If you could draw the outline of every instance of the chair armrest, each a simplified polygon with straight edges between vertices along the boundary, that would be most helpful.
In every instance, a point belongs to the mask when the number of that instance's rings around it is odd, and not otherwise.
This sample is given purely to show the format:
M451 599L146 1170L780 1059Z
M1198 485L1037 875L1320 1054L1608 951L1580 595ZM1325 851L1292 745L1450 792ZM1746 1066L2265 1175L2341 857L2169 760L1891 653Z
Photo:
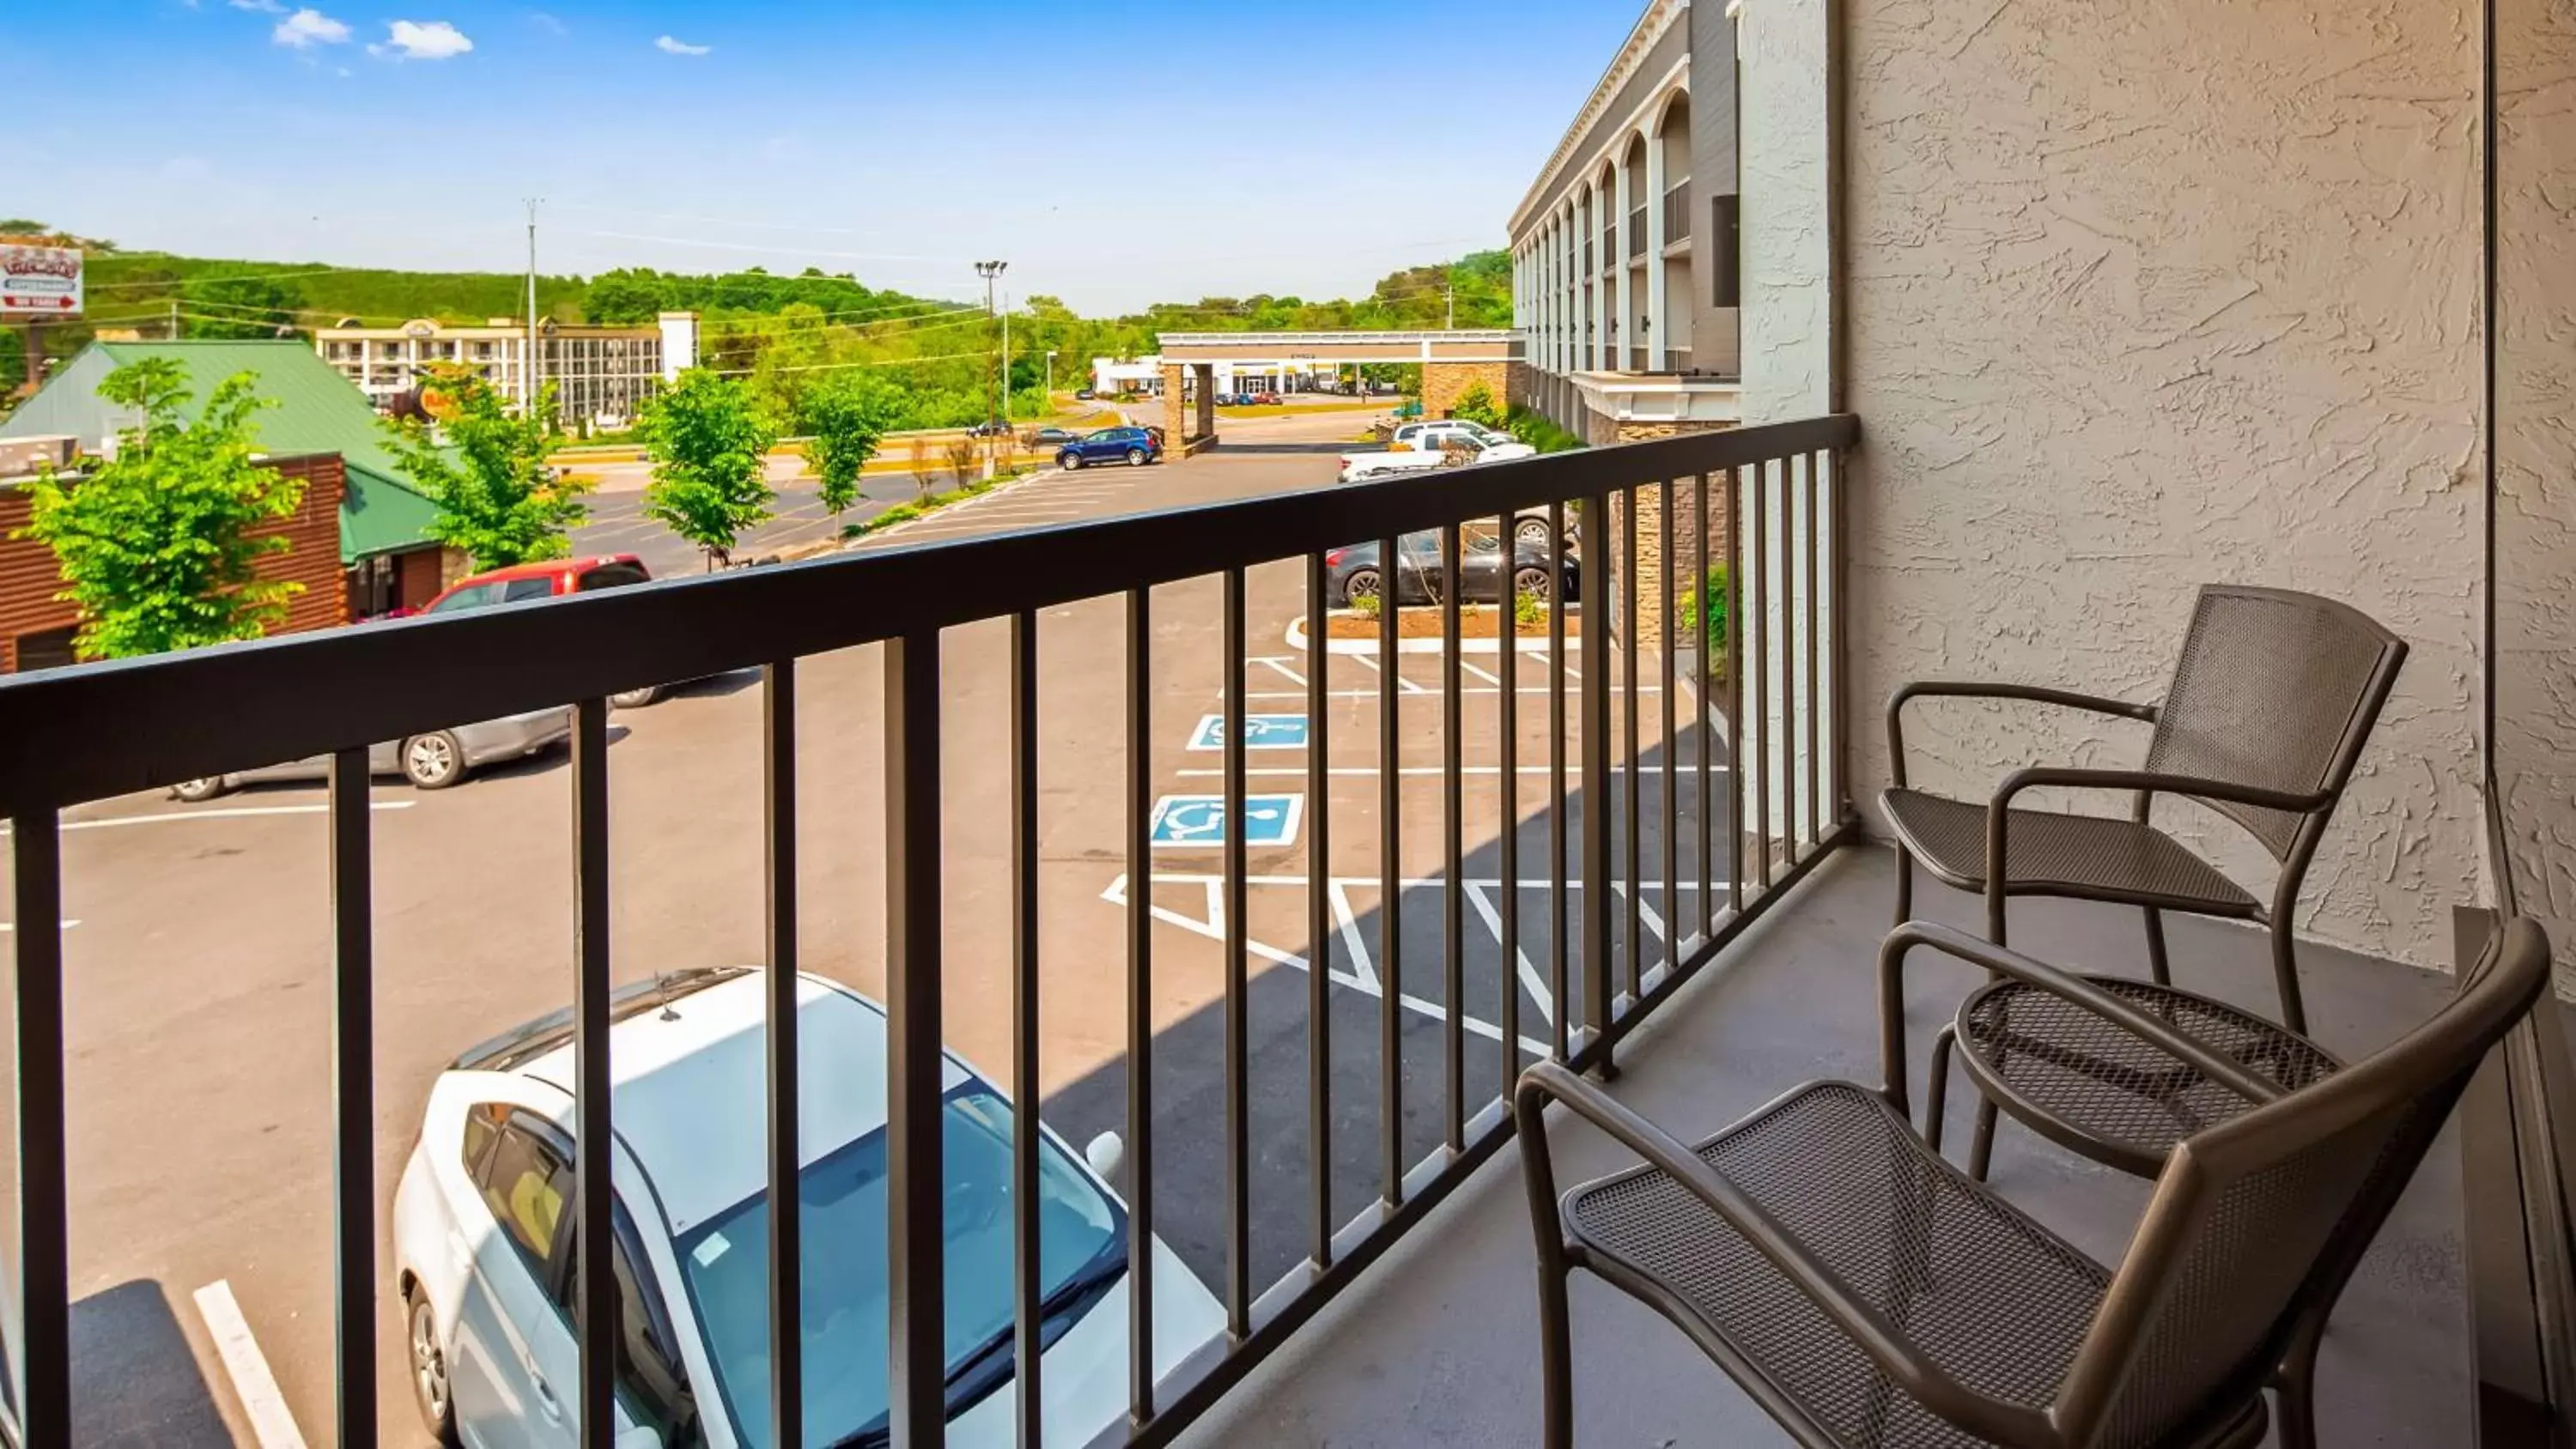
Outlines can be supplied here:
M1885 1094L1900 1111L1907 1110L1903 973L1904 958L1920 944L2035 987L2105 1019L2259 1106L2285 1096L2288 1089L2255 1073L2218 1050L2087 981L2039 961L1946 926L1918 921L1901 925L1884 939L1880 955L1880 973L1883 1059L1888 1078Z
M1989 801L1984 864L1990 919L2000 921L2003 898L2008 892L2010 804L2015 796L2028 789L2047 785L2139 791L2138 820L2146 820L2147 802L2158 793L2233 802L2296 813L2312 812L2330 803L2332 795L2323 791L2303 795L2219 780L2161 772L2034 765L2009 774Z
M1813 1257L1767 1213L1684 1144L1559 1063L1542 1061L1521 1074L1515 1094L1515 1118L1521 1134L1525 1179L1543 1243L1564 1241L1542 1111L1550 1099L1559 1102L1671 1177L1748 1241L1905 1391L1929 1409L1971 1433L2010 1445L2049 1449L2063 1442L2046 1414L1973 1391L1921 1354L1879 1310L1856 1295L1833 1268Z
M1959 681L1916 681L1900 686L1891 696L1886 708L1892 782L1898 789L1906 786L1901 713L1906 702L1919 697L1954 698L1982 698L2039 703L2150 722L2157 720L2160 709L2155 704L2138 704L2077 692L2040 686Z

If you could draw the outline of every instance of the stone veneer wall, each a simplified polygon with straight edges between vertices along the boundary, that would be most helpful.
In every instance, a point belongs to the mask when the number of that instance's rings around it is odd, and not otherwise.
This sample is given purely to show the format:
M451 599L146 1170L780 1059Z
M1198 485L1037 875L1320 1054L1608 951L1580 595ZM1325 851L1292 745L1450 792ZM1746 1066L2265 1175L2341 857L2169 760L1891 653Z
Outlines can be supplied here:
M1462 398L1477 385L1484 385L1498 407L1507 407L1515 397L1513 369L1520 365L1500 361L1475 363L1454 362L1430 362L1423 364L1422 401L1426 418L1451 417Z
M1634 643L1645 649L1660 649L1665 641L1661 602L1663 579L1668 567L1675 573L1676 601L1689 590L1694 554L1693 530L1699 526L1698 490L1693 483L1671 484L1671 548L1666 547L1665 486L1642 486L1635 490L1638 617L1633 632ZM1730 424L1618 422L1594 411L1591 415L1611 444L1643 442L1696 432L1724 430ZM1730 493L1722 477L1710 480L1705 557L1714 562L1724 561ZM1624 544L1609 560L1609 577L1621 610L1625 609L1625 587L1619 576L1625 562ZM1630 520L1624 498L1612 499L1613 538L1623 539ZM1624 639L1632 632L1624 627L1619 632Z

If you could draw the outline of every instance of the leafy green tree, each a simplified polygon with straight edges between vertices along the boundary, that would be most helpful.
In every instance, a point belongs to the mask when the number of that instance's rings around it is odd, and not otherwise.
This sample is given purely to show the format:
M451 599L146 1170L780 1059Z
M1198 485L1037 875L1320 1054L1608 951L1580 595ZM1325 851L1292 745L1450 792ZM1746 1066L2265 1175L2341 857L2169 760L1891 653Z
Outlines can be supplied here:
M302 585L257 577L258 560L290 548L285 538L256 531L293 514L303 498L302 481L254 462L256 413L272 404L256 395L253 375L237 374L217 386L193 422L187 420L193 396L177 363L159 357L118 367L97 386L102 399L141 411L143 424L120 434L116 456L80 480L64 480L48 470L32 486L30 520L18 536L42 541L55 553L66 588L55 596L81 610L76 649L82 659L132 657L260 636L283 620L288 601Z
M256 339L271 338L297 327L301 295L287 284L266 277L238 276L190 280L182 289L182 307L194 311L186 325L190 336L209 338Z
M642 511L706 552L712 566L727 562L741 532L768 519L775 494L766 475L765 456L779 437L778 425L743 381L694 368L644 405L637 426L653 468Z
M835 519L856 500L863 467L877 453L890 419L903 402L900 392L865 368L829 374L807 392L798 426L809 438L805 455L820 480L819 499Z
M1460 397L1452 409L1452 415L1457 418L1499 430L1505 427L1506 421L1505 409L1496 401L1491 391L1484 383L1479 382L1471 385Z
M558 476L546 459L557 440L554 383L544 383L535 409L513 413L485 379L468 368L432 367L426 390L443 419L435 429L418 419L382 423L402 472L439 510L426 532L436 541L467 553L480 570L564 557L570 553L569 530L587 518L588 483Z

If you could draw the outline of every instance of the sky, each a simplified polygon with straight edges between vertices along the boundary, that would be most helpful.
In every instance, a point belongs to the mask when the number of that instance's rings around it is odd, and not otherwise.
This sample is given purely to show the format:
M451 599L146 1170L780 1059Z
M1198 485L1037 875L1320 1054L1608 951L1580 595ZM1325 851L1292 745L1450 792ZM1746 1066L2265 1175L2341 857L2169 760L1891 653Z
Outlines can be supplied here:
M1011 295L1050 294L1089 314L1215 295L1357 296L1387 272L1505 243L1506 221L1643 8L1642 0L1299 0L1299 4L995 0L735 0L731 3L529 4L439 0L68 0L6 7L12 122L0 135L0 216L22 216L136 249L349 265L516 270L525 267L526 198L539 198L539 268L588 276L624 264L693 271L825 269L920 295L982 298L972 261L1003 258Z

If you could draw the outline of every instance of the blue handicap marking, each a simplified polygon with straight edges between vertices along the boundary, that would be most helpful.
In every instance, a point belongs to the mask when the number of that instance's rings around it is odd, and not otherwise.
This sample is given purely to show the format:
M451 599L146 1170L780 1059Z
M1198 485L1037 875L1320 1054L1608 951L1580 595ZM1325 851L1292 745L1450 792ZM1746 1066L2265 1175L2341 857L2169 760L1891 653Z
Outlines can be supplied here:
M1168 795L1160 798L1151 817L1150 840L1155 846L1185 848L1222 846L1227 840L1225 803L1222 795ZM1304 798L1297 794L1262 794L1246 796L1243 841L1248 846L1285 846L1295 842Z
M1244 747L1247 751L1270 750L1303 750L1309 742L1308 718L1302 714L1252 714L1245 717ZM1225 743L1225 715L1208 713L1202 717L1190 738L1188 748L1193 751L1209 752L1223 750Z

